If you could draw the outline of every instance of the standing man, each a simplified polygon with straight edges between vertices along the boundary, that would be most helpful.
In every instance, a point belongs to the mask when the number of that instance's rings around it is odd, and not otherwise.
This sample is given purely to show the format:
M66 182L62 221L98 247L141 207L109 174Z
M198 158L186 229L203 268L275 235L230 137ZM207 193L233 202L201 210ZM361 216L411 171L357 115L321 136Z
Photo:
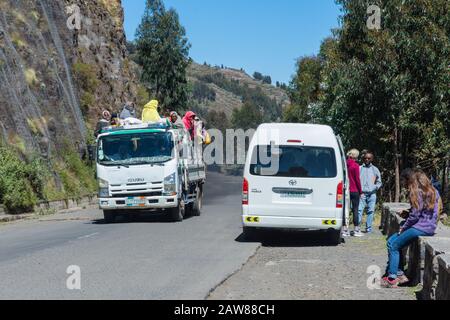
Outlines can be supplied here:
M362 188L360 178L360 167L357 161L359 157L359 151L356 149L351 149L347 154L347 165L350 184L350 192L351 206L353 217L353 222L355 230L353 234L355 237L362 237L363 235L360 229L360 223L361 223L359 211L360 200L362 195ZM347 225L344 232L344 236L350 236Z
M377 199L377 191L382 187L382 182L381 175L379 169L372 164L374 160L374 156L372 152L367 152L363 158L363 164L360 168L360 177L362 188L362 193L360 201L358 213L359 217L359 222L362 222L363 212L367 206L367 212L366 233L372 233L374 215Z

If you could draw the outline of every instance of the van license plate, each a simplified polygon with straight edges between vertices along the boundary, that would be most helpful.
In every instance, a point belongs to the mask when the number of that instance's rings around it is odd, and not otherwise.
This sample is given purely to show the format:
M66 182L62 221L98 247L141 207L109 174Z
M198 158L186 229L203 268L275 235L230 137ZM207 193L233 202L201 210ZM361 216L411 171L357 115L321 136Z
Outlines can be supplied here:
M146 202L146 199L144 198L128 198L126 201L126 205L130 207L140 207L145 206Z
M306 198L306 194L298 193L283 193L282 195L281 193L281 198L299 198L303 199Z

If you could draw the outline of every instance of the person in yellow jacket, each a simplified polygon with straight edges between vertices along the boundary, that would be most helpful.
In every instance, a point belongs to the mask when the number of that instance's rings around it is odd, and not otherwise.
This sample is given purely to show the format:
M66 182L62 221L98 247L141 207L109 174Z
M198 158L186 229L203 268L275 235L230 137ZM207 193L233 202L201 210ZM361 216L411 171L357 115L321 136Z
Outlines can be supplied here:
M157 109L159 104L157 100L151 100L150 102L145 105L142 114L142 120L144 123L155 122L159 122L161 119Z

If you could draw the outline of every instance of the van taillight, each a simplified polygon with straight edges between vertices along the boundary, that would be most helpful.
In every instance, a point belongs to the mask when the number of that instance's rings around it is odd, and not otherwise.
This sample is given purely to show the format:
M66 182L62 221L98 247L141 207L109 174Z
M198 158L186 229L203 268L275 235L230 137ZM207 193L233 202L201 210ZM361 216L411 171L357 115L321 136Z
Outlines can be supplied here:
M248 180L244 178L243 185L242 200L242 204L244 205L248 205L249 203L248 199L249 191L249 187Z
M343 182L340 182L337 187L336 205L336 208L343 208L344 199L343 188L344 187Z

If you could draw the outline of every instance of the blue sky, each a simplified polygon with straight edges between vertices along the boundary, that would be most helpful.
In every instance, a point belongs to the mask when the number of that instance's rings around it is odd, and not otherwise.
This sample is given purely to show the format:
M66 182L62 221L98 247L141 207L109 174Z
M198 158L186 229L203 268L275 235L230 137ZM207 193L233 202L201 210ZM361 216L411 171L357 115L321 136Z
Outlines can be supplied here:
M288 83L295 71L295 62L298 57L308 55L317 54L322 40L331 34L331 29L339 26L338 18L340 14L339 8L333 0L164 0L166 8L175 8L179 14L181 23L186 29L187 35L192 46L190 56L198 63L207 62L212 65L222 65L238 69L242 67L251 76L255 70L272 77L273 82L278 81ZM135 31L141 20L145 5L145 0L121 0L125 10L125 31L129 40L134 39Z

